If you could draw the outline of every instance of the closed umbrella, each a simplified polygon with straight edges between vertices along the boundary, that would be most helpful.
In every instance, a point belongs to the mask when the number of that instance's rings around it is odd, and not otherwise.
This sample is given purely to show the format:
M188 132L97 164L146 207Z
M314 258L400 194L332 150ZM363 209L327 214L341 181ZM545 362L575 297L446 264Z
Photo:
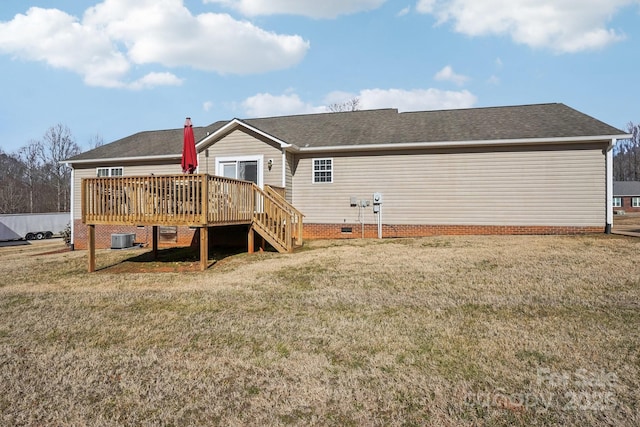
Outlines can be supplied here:
M198 162L195 144L195 140L193 132L192 123L190 118L186 118L184 129L184 135L182 157L181 164L183 173L187 173L191 174L195 172L198 165Z

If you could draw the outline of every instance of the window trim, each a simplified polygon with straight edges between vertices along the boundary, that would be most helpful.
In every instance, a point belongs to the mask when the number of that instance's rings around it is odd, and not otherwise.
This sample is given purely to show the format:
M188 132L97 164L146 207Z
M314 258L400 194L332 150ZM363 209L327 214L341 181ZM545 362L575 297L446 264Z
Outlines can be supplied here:
M622 207L622 197L614 197L613 196L612 205L614 208L618 208Z
M236 162L236 169L237 167L237 162L246 161L257 161L257 177L258 181L257 185L261 188L264 188L264 172L263 168L264 162L264 155L251 155L247 156L233 156L215 157L215 174L220 177L224 176L223 173L223 165L226 163Z
M631 202L631 207L636 208L640 208L640 197L632 197Z
M330 184L334 182L334 167L335 165L333 157L324 157L320 158L311 158L312 173L311 180L312 184ZM323 170L316 170L316 161L330 161L330 169L322 171ZM330 179L327 181L316 181L316 172L329 172Z
M120 166L118 167L97 167L96 170L96 177L109 177L120 176L124 176L124 167ZM107 175L100 176L100 171L103 170L108 170ZM116 175L113 174L113 171L118 169L120 170L120 174Z

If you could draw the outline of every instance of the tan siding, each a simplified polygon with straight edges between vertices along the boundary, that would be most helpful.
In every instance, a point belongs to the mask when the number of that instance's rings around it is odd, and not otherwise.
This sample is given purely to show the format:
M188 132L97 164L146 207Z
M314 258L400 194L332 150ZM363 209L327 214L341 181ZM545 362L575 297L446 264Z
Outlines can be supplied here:
M265 184L282 187L282 153L281 149L244 132L240 130L235 130L208 147L209 157L205 157L203 152L200 155L201 165L200 172L203 173L215 174L216 157L263 156L263 176ZM270 172L267 165L269 159L273 159L273 166Z
M373 191L383 192L383 223L388 224L419 224L597 226L605 223L605 160L601 146L591 146L587 149L561 149L545 150L531 149L422 152L405 155L391 153L363 156L334 156L334 182L330 184L312 184L312 156L300 156L294 179L294 205L306 215L305 223L358 223L358 208L349 207L350 196L371 201ZM375 217L370 206L363 209L366 223L375 223Z

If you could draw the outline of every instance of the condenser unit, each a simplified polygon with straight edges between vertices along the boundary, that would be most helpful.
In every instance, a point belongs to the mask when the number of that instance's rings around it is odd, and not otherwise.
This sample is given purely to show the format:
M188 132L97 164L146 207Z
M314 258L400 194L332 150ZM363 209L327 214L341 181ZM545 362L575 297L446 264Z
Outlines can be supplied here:
M118 249L129 248L134 246L135 234L111 234L111 249Z

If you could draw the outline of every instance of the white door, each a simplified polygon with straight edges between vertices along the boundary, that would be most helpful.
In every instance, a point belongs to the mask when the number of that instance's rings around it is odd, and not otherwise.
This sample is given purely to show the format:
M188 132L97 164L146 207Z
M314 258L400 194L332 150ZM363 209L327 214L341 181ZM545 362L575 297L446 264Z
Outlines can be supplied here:
M216 161L216 175L253 182L262 188L262 157L241 157L237 158L218 158Z

